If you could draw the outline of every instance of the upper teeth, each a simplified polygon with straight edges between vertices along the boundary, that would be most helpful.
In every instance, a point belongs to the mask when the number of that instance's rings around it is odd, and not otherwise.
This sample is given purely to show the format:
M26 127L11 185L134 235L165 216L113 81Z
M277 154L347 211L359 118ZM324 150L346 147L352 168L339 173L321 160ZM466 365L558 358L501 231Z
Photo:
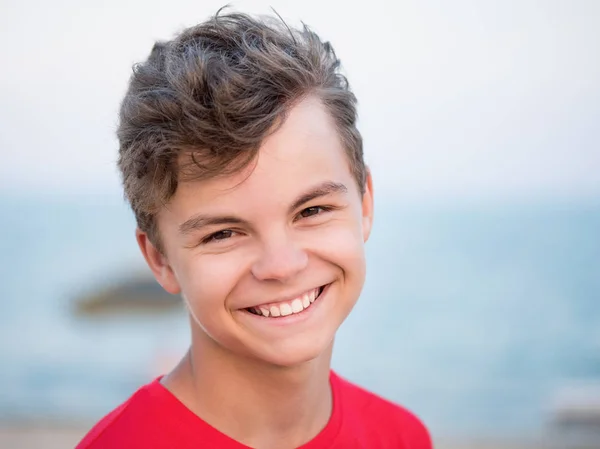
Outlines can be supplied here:
M255 313L260 314L266 317L273 316L273 317L286 316L293 314L299 313L310 306L315 300L319 292L319 288L316 288L297 297L291 300L280 302L275 304L263 305L251 308Z

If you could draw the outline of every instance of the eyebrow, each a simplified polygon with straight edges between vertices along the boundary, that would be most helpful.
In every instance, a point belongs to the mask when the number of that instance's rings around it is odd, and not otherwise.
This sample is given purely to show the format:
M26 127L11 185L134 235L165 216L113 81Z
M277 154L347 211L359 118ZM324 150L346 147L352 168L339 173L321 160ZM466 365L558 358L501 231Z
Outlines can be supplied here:
M248 222L240 218L233 216L215 216L197 215L189 219L179 226L179 232L182 234L189 234L194 231L206 226L227 225L235 224L236 225L248 225Z
M192 217L179 226L179 232L182 234L189 234L203 227L221 225L242 225L249 226L249 223L245 220L235 216L209 216L200 214ZM315 199L329 195L336 194L342 194L347 192L347 187L343 184L330 181L326 181L312 188L298 197L289 208L291 213L304 204Z
M320 184L301 195L293 202L290 208L290 213L304 204L312 200L329 195L336 194L343 194L347 192L347 187L343 184L330 181L327 181L321 184Z

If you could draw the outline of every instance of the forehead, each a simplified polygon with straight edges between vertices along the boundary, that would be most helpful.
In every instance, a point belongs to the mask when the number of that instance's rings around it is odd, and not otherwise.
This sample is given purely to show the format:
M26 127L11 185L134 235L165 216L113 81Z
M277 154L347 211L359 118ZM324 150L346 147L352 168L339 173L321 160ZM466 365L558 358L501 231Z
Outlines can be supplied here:
M354 183L351 173L349 160L340 139L333 120L320 101L312 96L292 107L285 121L274 133L265 139L255 160L239 172L231 175L199 181L181 183L172 202L174 213L182 206L187 209L193 205L224 205L229 202L243 202L275 200L285 201L287 197L296 195L307 188L325 181L343 182L350 188Z

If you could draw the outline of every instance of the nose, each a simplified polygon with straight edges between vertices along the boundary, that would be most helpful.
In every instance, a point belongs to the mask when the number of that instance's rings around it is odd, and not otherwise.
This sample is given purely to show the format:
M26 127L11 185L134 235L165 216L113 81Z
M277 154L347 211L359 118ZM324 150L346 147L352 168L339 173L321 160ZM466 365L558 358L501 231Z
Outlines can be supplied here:
M252 267L252 273L255 278L262 281L268 280L287 281L304 270L308 263L308 254L300 248L287 236L282 235L278 238L271 237L268 241L263 243L260 256L255 262Z

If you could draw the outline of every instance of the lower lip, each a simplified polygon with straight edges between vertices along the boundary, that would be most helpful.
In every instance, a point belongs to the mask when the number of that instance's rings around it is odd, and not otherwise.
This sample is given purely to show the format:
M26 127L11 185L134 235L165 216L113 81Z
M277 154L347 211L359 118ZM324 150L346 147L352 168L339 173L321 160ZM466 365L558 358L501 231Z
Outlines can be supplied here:
M321 293L309 307L298 313L292 313L291 315L276 317L267 317L260 315L256 315L243 309L243 313L262 322L271 324L277 326L285 326L303 321L309 318L319 307L329 289L332 284L327 284L323 289Z

